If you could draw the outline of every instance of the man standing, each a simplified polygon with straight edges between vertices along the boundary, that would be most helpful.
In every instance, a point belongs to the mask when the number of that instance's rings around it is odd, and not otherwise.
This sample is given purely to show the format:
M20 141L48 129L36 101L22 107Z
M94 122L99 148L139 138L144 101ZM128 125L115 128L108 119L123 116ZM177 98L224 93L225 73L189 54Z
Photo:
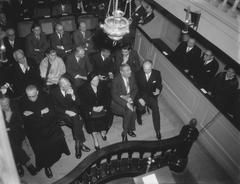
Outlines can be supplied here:
M152 111L152 115L153 123L156 134L157 139L161 141L160 124L160 114L158 104L158 96L159 96L162 89L162 80L161 75L159 71L153 69L153 65L151 60L146 60L143 64L143 69L138 72L136 76L137 83L138 85L139 91L138 96L139 94L138 100L137 117L137 121L141 126L142 124L141 116L144 111L145 111L145 107L149 107Z
M29 34L26 38L26 54L28 58L34 59L35 62L39 65L42 60L43 59L45 55L45 51L49 48L49 44L44 33L41 31L41 27L39 23L35 22L34 22L32 26L32 33Z
M120 74L115 77L112 82L112 88L111 92L112 96L111 108L113 113L123 116L123 124L122 141L127 141L127 134L128 134L133 137L137 136L136 135L133 131L135 130L135 119L136 117L134 107L134 101L138 90L135 81L134 76L131 75L131 69L129 65L128 64L124 64L120 66Z
M66 66L67 73L73 78L73 82L75 87L78 88L84 84L87 80L87 74L91 72L92 70L92 66L87 55L85 55L85 51L83 47L80 46L76 48L75 52L70 55L67 59Z
M47 94L42 93L38 91L37 87L33 85L29 85L26 89L26 95L22 97L19 104L24 120L24 128L36 158L36 166L38 170L45 168L45 173L47 177L51 178L52 176L51 166L58 161L61 157L62 153L65 153L66 155L70 155L70 153L64 137L64 134L60 127L57 125L54 111L52 102L50 98Z
M52 96L54 103L56 114L59 121L62 121L72 128L73 136L73 137L75 141L75 155L77 159L80 159L82 154L81 151L89 152L90 150L88 147L83 144L85 141L85 137L82 129L83 127L83 121L79 114L80 109L80 105L78 97L77 97L75 92L72 87L70 82L66 77L62 76L59 80L58 87L52 90Z

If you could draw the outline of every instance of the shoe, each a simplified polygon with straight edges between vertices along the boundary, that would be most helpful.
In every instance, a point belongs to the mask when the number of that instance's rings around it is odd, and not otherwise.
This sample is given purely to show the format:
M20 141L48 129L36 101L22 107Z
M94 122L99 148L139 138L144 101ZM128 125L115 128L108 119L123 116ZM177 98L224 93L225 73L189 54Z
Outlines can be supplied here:
M89 148L85 145L83 144L81 148L82 151L86 152L90 152L90 148Z
M142 121L141 117L137 117L137 123L140 125L142 125Z
M96 151L100 150L100 146L95 146L95 149Z
M158 132L156 134L157 139L160 141L161 139L161 134L162 133Z
M127 142L128 141L127 134L126 135L122 134L122 142Z
M136 134L132 131L128 131L128 135L132 137L136 137Z
M107 140L107 136L105 134L104 136L101 134L102 139L105 141Z
M29 173L34 176L37 174L37 170L31 163L30 165L26 167Z
M51 169L52 168L45 168L45 173L48 178L52 178L53 176Z
M80 147L79 149L76 145L75 150L75 157L78 159L80 159L82 155L82 153L80 149Z
M17 170L19 177L23 177L24 175L24 170L21 164L18 164L17 166Z

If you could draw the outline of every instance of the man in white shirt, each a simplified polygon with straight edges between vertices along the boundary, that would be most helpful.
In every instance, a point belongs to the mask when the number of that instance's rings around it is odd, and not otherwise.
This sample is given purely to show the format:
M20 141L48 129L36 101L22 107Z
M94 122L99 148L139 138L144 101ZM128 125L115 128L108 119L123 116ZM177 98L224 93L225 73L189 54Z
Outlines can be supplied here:
M58 84L59 78L66 72L66 68L64 63L62 59L63 58L58 57L55 50L50 50L47 52L47 56L41 61L40 66L40 73L41 77L45 80L46 84L46 85L50 86Z

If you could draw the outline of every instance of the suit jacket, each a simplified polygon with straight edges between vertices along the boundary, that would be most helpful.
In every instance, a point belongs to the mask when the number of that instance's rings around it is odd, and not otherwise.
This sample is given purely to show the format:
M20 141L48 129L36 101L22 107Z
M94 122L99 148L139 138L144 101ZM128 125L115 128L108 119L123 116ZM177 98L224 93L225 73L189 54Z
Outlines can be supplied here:
M138 92L139 98L143 98L147 96L153 97L157 97L158 96L154 96L153 93L154 91L155 93L156 89L159 89L161 93L162 87L162 80L160 71L155 70L153 69L151 74L149 80L147 81L145 73L142 68L137 74L136 76L137 86L138 84L138 88L139 94Z
M14 63L15 62L13 57L13 53L14 51L19 49L23 49L22 41L18 38L16 36L14 40L14 44L12 47L11 45L8 38L6 36L3 41L4 41L4 44L6 48L6 56L10 63Z
M129 65L130 65L132 72L136 72L140 70L141 66L140 67L140 62L138 54L135 50L131 50L129 54L129 57L127 62L125 62ZM121 52L121 50L120 50L116 53L115 60L115 65L114 67L115 73L119 73L119 69L123 61L123 56Z
M13 70L13 76L14 76L12 80L13 82L14 92L16 96L20 96L23 94L24 94L26 87L31 84L37 85L38 87L42 87L43 84L40 76L39 67L36 66L35 62L30 59L27 59L28 64L30 68L29 69L29 70L24 73L23 73L21 68L19 64L17 63L14 65Z
M184 69L189 69L191 73L197 70L196 66L199 61L201 54L201 50L196 46L195 46L188 52L186 52L187 46L187 42L182 42L177 48L174 53L173 56L174 61L176 64Z
M40 34L40 38L39 40L35 37L34 33L30 33L26 38L26 43L25 48L27 57L34 59L38 64L39 64L44 57L45 57L45 53L48 48L49 48L49 44L44 33L43 32ZM39 49L41 51L35 51L35 49Z
M205 65L204 62L203 58L201 58L200 62L199 71L197 77L198 81L199 79L200 84L207 85L208 85L211 80L213 79L216 74L218 70L219 66L218 62L214 59L209 63Z
M61 57L65 57L67 53L68 53L73 49L73 45L72 40L70 35L71 34L65 31L61 40L56 32L54 32L50 37L50 44L52 49L56 50L58 55ZM57 48L57 46L63 46L64 48L64 50Z
M59 86L51 90L51 94L55 110L56 114L64 115L66 110L70 110L75 112L78 113L79 113L79 108L80 102L78 97L75 91L74 92L76 98L75 101L72 99L70 95L67 95L64 97L61 91Z
M81 31L77 29L77 31L76 29L73 33L73 42L75 47L82 46L82 47L86 47L87 42L89 44L91 40L91 35L90 31L86 31L85 34L85 38L84 38L82 33Z
M144 20L142 19L146 16L146 12L143 6L142 6L136 10L132 13L132 22L130 26L132 28L136 28L136 27L140 22L140 20Z
M90 58L91 62L93 66L93 71L100 75L107 76L109 72L113 73L114 71L113 66L114 68L114 64L113 59L110 55L109 57L104 59L104 61L101 55L101 53L98 53L96 54Z
M126 108L127 106L127 101L120 97L123 95L125 96L128 95L126 89L123 78L122 78L121 74L119 74L113 79L112 84L111 92L112 96L112 102L111 104L112 108L118 108L119 105L122 108ZM131 94L129 94L133 101L134 101L137 94L138 93L138 89L133 75L129 79L130 93Z
M155 16L153 12L149 15L147 15L143 17L142 23L143 25L148 23L149 22L153 19L154 19Z

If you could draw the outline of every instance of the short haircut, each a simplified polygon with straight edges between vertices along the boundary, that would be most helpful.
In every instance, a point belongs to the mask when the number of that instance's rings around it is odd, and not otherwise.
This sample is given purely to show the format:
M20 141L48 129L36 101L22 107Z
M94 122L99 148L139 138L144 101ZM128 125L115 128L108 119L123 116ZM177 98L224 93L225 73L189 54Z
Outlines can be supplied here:
M143 62L143 66L145 63L150 63L152 66L153 64L152 60L146 60Z
M130 65L125 63L126 64L121 64L120 67L120 71L124 70L123 69L123 68L128 67L130 67Z
M75 48L75 53L74 51L75 54L82 50L86 51L85 50L82 46L81 46L79 46Z
M22 53L20 54L24 55L24 53L22 49L19 49L15 51L14 50L13 55L13 56L16 61L16 57L17 53Z
M40 23L38 21L34 21L31 27L31 30L37 27L40 27L41 29Z
M127 44L128 45L124 45L122 48L122 50L130 50L131 48L131 46Z
M26 93L33 90L37 90L38 92L38 88L34 85L32 84L27 86L25 92L26 90Z
M56 53L56 50L52 49L53 48L48 48L45 53L48 54Z

